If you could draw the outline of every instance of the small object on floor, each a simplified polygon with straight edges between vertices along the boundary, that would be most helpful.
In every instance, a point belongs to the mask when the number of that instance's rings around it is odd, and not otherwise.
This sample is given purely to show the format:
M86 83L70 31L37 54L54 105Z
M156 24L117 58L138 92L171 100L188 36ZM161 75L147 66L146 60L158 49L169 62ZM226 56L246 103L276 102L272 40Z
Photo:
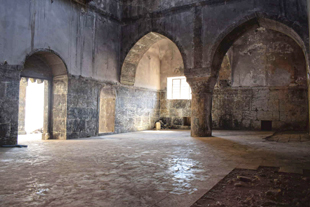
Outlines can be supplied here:
M160 122L156 122L156 130L160 130L161 128L161 123Z
M250 182L253 180L251 178L244 176L237 176L237 180L238 179L241 181L246 182Z
M26 145L3 145L1 147L6 148L10 148L19 147L17 148L29 147Z

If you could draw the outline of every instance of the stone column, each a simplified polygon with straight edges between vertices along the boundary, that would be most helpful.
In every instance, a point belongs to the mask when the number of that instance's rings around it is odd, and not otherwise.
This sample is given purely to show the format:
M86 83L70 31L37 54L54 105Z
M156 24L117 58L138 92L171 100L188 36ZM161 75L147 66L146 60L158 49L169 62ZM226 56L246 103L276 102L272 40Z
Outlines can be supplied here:
M67 109L68 103L67 105L68 89L68 76L66 75L61 75L63 76L58 76L53 78L53 90L52 111L52 129L51 138L55 139L66 140L67 138ZM76 125L73 127L77 127Z
M23 77L22 77L20 81L19 99L19 108L18 125L18 135L24 135L26 134L25 127L25 117L26 99L26 91L28 84L28 79Z
M187 78L187 82L190 84L192 91L192 99L191 108L192 112L191 121L191 136L194 137L208 137L212 136L212 100L213 90L210 90L210 80L211 79L203 77L205 78Z
M309 64L307 68L307 74L308 90L308 116L309 116L308 121L308 131L310 135L310 71L308 70L310 70L309 66L310 68ZM307 0L307 4L308 16L308 24L310 25L310 0ZM310 34L310 27L309 28L309 36ZM309 60L309 57L305 57L308 58ZM310 45L309 46L310 48ZM308 65L309 63L310 64L309 62Z
M50 138L49 129L50 124L49 123L49 101L50 87L50 81L46 80L43 81L44 85L44 108L43 121L43 125L42 140L46 140Z
M23 66L13 65L9 65L5 62L4 64L0 64L0 145L13 145L17 144L18 126L18 118L19 96L20 72Z

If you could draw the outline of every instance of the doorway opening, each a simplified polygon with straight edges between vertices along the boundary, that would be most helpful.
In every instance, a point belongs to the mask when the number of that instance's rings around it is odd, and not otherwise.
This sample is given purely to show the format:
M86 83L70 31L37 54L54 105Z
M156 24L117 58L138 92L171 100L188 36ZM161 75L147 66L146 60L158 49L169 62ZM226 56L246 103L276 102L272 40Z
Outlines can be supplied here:
M114 133L115 129L115 106L116 94L115 90L111 87L103 87L100 93L99 104L99 134Z
M264 131L272 131L272 121L270 121L262 120L261 123L261 130Z
M52 51L39 51L27 57L21 75L19 97L19 125L18 123L19 138L23 138L22 135L29 134L28 138L32 137L45 140L50 139L67 139L67 104L68 84L67 67L61 58Z
M44 117L47 112L48 107L45 107L45 96L48 94L44 94L46 85L47 87L47 82L39 79L27 78L22 78L20 82L20 89L19 112L19 138L22 139L37 140L42 138L43 130L46 124L48 124L44 122Z

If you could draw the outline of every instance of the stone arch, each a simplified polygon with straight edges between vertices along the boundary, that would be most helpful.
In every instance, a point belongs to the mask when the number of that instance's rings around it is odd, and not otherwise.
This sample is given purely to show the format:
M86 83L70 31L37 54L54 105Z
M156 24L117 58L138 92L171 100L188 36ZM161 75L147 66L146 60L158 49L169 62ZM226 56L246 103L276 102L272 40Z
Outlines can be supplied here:
M246 20L230 27L221 34L217 39L212 49L211 70L211 74L210 79L217 79L218 74L223 59L226 53L236 40L249 30L255 28L263 27L267 29L273 30L285 34L291 38L300 46L304 53L305 59L307 64L307 68L309 68L309 59L307 47L306 48L305 43L298 33L292 28L283 23L269 18L261 17L257 13L244 18L242 18ZM213 84L217 81L209 81ZM211 91L215 85L211 85Z
M98 120L98 133L100 134L113 133L115 132L115 116L116 96L116 90L112 87L114 86L105 86L103 87L102 87L99 93L98 104L99 117Z
M57 53L52 50L46 49L40 49L34 51L27 55L27 56L24 62L24 68L21 73L21 76L26 77L38 78L47 79L51 79L51 78L68 74L67 66L64 60Z
M149 33L145 35L135 43L135 44L130 50L126 56L123 63L121 70L121 75L120 82L123 84L132 86L135 84L135 80L137 68L140 61L144 54L155 44L161 40L167 39L174 43L180 51L184 65L186 65L184 57L185 54L182 51L181 47L172 40L165 36L156 32L149 32Z
M295 29L279 21L263 17L259 15L255 15L255 17L249 18L244 22L241 23L237 26L232 27L221 35L217 42L216 49L214 50L211 67L211 75L209 81L209 91L213 91L215 83L217 79L219 74L219 70L221 69L221 64L225 55L234 42L246 32L252 29L261 27L281 33L285 35L294 40L296 44L300 47L303 53L305 59L306 67L305 75L306 73L308 83L309 81L309 56L308 49L306 46L305 42ZM308 94L309 92L309 83L308 85ZM309 100L308 102L308 109L309 107ZM308 95L308 101L309 99L309 93ZM309 124L309 120L307 123Z
M210 57L211 57L208 67L212 70L209 76L198 76L187 79L192 88L192 124L191 133L193 137L207 137L212 135L212 120L211 116L212 112L212 104L213 92L219 73L223 59L228 50L238 38L250 29L262 27L282 33L293 39L301 48L304 54L307 66L307 78L309 83L309 61L308 51L305 42L306 42L297 32L296 28L290 27L283 23L266 17L259 14L255 13L243 18L238 23L234 24L219 35L211 49ZM309 84L308 85L308 92L309 90Z
M67 139L67 106L68 84L68 73L67 66L62 58L58 54L51 50L47 49L40 49L32 52L28 54L24 62L24 66L21 72L21 78L25 79L29 78L41 80L39 81L44 83L44 122L42 139L47 139L51 138L56 139Z

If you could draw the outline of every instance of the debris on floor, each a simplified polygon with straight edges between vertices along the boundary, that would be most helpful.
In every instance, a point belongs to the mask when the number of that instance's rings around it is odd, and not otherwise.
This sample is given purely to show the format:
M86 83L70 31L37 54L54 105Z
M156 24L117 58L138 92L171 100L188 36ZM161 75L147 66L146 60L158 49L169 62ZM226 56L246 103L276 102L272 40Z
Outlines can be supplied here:
M38 134L43 133L43 129L41 128L39 129L37 129L29 133L32 134Z
M310 141L309 135L308 132L289 131L282 131L280 132L276 132L270 136L263 138L267 141L280 142L284 143L287 142L306 142Z
M261 167L257 170L235 169L195 203L191 206L193 207L252 207L271 206L276 207L280 206L295 207L310 207L310 174L305 171L303 175L290 173L283 173L279 172L279 168L265 167Z

